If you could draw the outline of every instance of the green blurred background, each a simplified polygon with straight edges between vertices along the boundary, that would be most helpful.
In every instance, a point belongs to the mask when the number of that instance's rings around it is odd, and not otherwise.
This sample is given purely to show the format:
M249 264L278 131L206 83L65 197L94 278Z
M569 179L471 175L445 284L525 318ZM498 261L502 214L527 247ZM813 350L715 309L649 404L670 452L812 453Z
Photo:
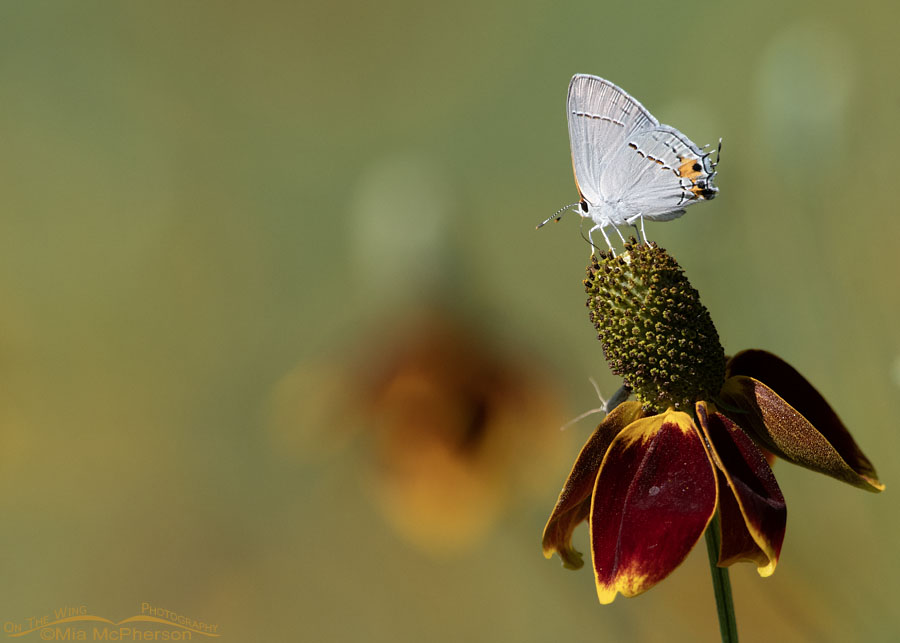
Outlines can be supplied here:
M896 493L900 372L896 150L900 149L897 4L885 2L628 3L465 1L450 3L4 3L0 7L0 377L0 621L18 621L72 603L114 620L133 615L143 600L219 625L227 641L711 641L718 633L702 544L668 580L639 598L598 605L589 570L572 573L540 555L540 531L591 420L560 433L555 423L541 438L555 456L531 458L542 485L510 495L481 538L440 555L413 545L389 524L369 493L373 460L364 425L343 427L339 408L365 396L351 375L377 329L436 298L460 313L489 341L543 366L566 419L597 405L588 376L607 394L616 388L586 315L581 281L588 254L574 217L536 232L533 225L575 198L563 105L568 82L576 71L608 77L701 145L724 137L719 198L672 223L648 223L647 235L678 257L717 323L726 351L765 347L793 363L830 399L889 487L877 496L783 463L775 468L789 506L788 528L778 572L762 580L749 564L731 568L743 640L890 641L900 636ZM586 527L575 538L584 552Z

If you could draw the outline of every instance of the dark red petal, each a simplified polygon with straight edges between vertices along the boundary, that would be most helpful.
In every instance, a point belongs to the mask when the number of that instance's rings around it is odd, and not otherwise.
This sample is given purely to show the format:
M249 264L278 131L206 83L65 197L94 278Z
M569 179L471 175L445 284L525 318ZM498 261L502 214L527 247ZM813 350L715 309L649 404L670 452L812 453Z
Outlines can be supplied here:
M722 536L719 565L726 566L739 561L756 562L760 576L769 576L775 569L785 533L786 517L785 501L763 453L738 425L720 413L709 413L706 403L700 401L696 406L698 420L712 447L713 459L721 472L719 476L719 505Z
M809 392L815 393L822 405L808 412L821 424L817 426L765 384L753 378L744 376L731 376L725 383L719 395L721 411L741 426L753 432L754 436L763 446L784 459L870 491L880 491L885 488L878 480L873 466L859 449L846 429L824 400L807 384L808 391L798 399L806 406L813 399Z
M753 562L758 565L758 570L768 561L768 557L757 544L749 532L740 507L734 494L730 489L723 475L718 475L719 497L718 512L719 510L720 548L718 566L726 567L740 561Z
M566 568L577 569L583 566L582 555L571 546L571 537L575 527L588 517L593 489L601 463L613 439L627 426L643 415L640 402L623 402L610 412L598 426L582 449L565 484L544 530L542 544L545 557L550 558L554 552L558 553Z
M717 496L716 478L712 462L701 437L690 416L682 412L670 412L636 421L619 434L610 446L599 473L593 495L590 524L593 560L598 596L601 603L611 603L619 591L626 596L634 596L648 589L671 573L685 558L705 530L715 511Z
M796 463L823 472L870 491L880 491L885 488L879 481L874 467L858 446L847 429L822 395L793 367L775 355L761 350L746 350L735 355L727 365L726 377L743 375L763 383L785 402L808 421L827 442L829 447L853 472L838 475L796 460L773 449L776 454ZM798 449L787 441L780 448L787 453L794 453ZM768 412L767 417L771 417L776 410Z

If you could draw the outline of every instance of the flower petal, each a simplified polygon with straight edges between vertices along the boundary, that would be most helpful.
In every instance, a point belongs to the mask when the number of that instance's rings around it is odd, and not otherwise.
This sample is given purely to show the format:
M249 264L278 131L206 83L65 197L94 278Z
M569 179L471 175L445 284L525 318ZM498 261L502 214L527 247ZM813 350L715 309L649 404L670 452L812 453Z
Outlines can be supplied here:
M591 495L601 463L613 439L627 426L643 415L640 402L633 401L622 403L610 412L598 426L582 449L564 486L544 530L542 543L544 556L549 559L554 552L558 553L565 567L577 570L583 566L582 555L571 546L571 537L575 527L588 517L591 501Z
M718 475L720 521L722 533L719 566L725 566L744 560L756 563L761 576L769 576L774 572L784 537L786 521L786 507L784 498L763 453L738 425L720 413L709 411L705 402L699 402L696 406L697 418L712 447L713 458L723 475Z
M768 356L790 371L775 379L800 408L794 407L767 385L751 377L736 375L726 380L718 397L727 405L740 410L722 408L723 412L741 426L751 430L764 447L786 460L873 492L881 491L885 488L878 480L873 466L861 451L838 417L817 391L788 365L773 356Z
M717 496L716 478L712 462L697 428L687 413L670 411L663 414L641 419L628 426L612 442L600 468L592 499L590 524L593 561L599 601L604 604L612 602L618 592L630 597L642 593L667 576L682 562L705 530L715 511Z

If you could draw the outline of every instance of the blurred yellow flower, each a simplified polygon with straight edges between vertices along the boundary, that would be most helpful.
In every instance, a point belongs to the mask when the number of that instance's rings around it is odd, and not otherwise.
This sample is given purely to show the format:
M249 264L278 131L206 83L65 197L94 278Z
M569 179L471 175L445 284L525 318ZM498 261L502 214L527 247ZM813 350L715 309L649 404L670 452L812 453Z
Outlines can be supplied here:
M348 423L365 431L359 442L371 450L370 473L366 487L390 524L407 540L427 552L439 554L462 550L484 537L508 503L518 496L543 493L542 477L550 474L570 438L558 430L564 416L556 387L523 349L514 356L503 350L487 334L447 312L430 310L397 318L388 333L369 336L363 347L323 381L316 381L308 367L292 374L277 395L278 440L283 446L297 439L288 425L302 415L320 425L315 431L333 431L346 436ZM321 395L310 401L308 385ZM333 406L326 411L322 396ZM312 442L308 435L300 441Z

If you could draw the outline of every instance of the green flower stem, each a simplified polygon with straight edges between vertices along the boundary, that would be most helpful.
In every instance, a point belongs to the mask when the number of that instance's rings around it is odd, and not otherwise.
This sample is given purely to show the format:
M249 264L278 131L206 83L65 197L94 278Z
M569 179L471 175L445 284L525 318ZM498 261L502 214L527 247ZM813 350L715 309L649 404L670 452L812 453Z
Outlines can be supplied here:
M720 533L719 514L718 509L706 530L706 541L720 628L720 632L723 643L737 643L738 639L735 614L733 604L728 568L718 567L717 563L720 549Z

